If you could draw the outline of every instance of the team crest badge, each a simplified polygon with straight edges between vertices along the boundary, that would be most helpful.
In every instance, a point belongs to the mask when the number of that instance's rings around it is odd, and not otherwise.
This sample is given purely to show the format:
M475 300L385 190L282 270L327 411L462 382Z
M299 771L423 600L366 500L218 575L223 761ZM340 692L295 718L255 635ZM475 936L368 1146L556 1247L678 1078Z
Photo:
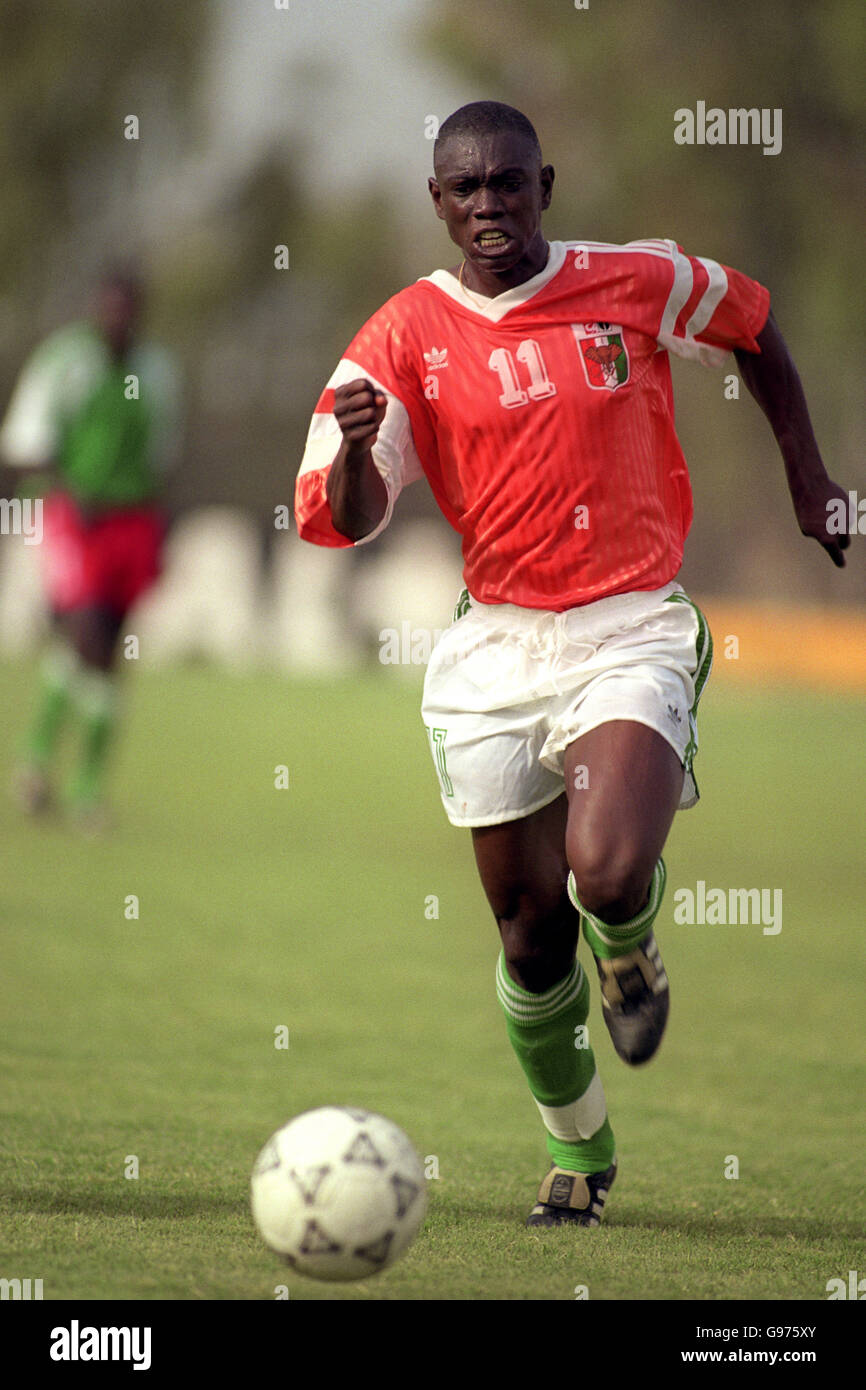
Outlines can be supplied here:
M582 362L587 383L593 389L606 389L612 391L627 383L629 376L629 360L621 326L603 322L591 322L571 325Z

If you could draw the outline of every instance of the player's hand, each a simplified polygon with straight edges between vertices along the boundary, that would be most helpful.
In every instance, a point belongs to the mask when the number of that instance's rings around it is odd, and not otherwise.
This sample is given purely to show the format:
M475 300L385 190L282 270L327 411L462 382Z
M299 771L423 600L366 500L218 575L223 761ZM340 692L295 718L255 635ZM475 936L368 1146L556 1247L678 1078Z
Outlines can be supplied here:
M335 389L334 414L340 426L346 446L354 452L369 449L375 441L386 410L386 396L375 389L367 379L358 379Z
M848 516L849 502L848 493L827 477L806 495L795 499L795 511L802 534L816 539L827 552L837 567L845 567L846 562L843 551L849 547Z

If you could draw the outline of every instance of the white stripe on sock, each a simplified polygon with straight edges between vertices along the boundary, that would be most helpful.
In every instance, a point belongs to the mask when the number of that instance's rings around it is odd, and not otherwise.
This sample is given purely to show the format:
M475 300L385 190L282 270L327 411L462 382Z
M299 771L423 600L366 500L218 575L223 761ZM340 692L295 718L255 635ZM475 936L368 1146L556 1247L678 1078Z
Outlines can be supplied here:
M666 883L666 871L663 862L660 858L656 864L651 882L648 902L638 915L624 923L615 925L603 923L581 905L577 897L576 886L573 873L569 873L567 888L571 902L589 921L599 938L610 947L621 945L623 938L627 938L646 922L651 922L658 911Z
M577 1142L590 1139L603 1126L606 1116L606 1101L600 1077L597 1070L588 1088L578 1099L566 1105L553 1107L543 1105L536 1100L544 1125L550 1134L557 1139L568 1142Z
M578 961L563 981L541 995L529 995L516 987L507 974L501 955L497 963L496 980L497 997L506 1014L516 1022L530 1024L546 1022L567 1008L578 998L584 983L584 972Z

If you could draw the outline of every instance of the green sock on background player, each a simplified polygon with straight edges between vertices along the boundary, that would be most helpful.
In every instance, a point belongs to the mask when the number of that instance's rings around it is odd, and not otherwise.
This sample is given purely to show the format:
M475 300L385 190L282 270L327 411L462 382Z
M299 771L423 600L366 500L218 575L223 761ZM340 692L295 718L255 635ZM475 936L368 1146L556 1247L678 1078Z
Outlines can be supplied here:
M574 875L570 873L568 879L568 893L573 906L580 912L584 936L595 956L605 960L615 959L631 952L650 931L660 908L665 888L666 872L663 860L659 858L654 870L647 903L636 916L624 923L613 925L605 923L584 908L577 897Z
M503 951L497 963L496 981L497 995L505 1014L507 1032L547 1130L547 1149L555 1165L577 1172L594 1173L607 1169L614 1159L615 1142L607 1116L604 1093L585 1029L589 1006L589 982L578 960L564 979L543 994L532 994L515 983L508 974Z
M78 659L74 652L65 647L54 647L47 652L41 665L35 715L25 740L25 759L43 771L51 761L56 751L59 737L71 707L74 686L78 672Z
M75 703L83 725L82 746L78 768L70 787L70 798L80 807L93 807L101 801L108 753L117 718L117 680L112 673L89 668L79 674L74 693Z

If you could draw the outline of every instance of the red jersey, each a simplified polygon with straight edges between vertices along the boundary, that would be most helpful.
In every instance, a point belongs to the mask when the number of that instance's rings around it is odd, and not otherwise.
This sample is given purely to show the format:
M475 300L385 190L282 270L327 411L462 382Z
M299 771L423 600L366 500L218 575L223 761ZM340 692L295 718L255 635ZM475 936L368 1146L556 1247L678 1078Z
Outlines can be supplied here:
M385 528L401 488L425 475L443 515L463 537L464 581L477 601L560 611L622 592L660 588L677 574L692 516L692 499L686 463L676 434L668 352L720 366L732 348L753 351L769 311L769 291L737 271L684 253L673 241L647 240L621 246L587 242L552 242L547 266L534 278L490 300L468 291L444 269L420 280L390 299L355 336L316 406L296 487L295 509L300 537L321 545L351 546L333 527L324 484L342 438L333 410L334 387L365 376L387 397L386 414L371 453L389 491L386 516L364 544Z

